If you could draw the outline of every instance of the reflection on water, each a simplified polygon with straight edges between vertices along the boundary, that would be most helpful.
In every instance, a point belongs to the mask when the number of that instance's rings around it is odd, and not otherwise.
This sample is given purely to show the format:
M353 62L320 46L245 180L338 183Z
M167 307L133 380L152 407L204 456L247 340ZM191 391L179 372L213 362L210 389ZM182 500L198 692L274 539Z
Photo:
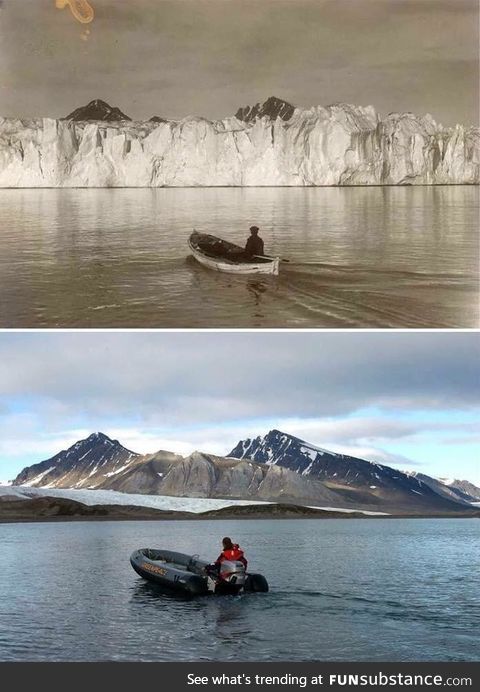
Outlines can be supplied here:
M145 581L138 581L132 588L131 602L136 605L148 607L161 608L163 601L176 601L185 602L194 600L194 597L190 594L162 588L159 585Z
M0 327L470 327L478 325L478 188L467 186L346 188L250 188L86 190L0 190ZM188 253L186 242L193 227L243 244L252 221L258 223L268 252L283 257L279 277L244 277L218 273L200 266Z

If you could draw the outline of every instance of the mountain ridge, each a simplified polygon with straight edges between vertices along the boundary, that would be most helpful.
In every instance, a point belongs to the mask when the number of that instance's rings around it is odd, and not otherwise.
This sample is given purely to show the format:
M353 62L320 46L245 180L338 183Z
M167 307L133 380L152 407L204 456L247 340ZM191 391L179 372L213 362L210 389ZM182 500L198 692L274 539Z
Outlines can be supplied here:
M164 450L148 455L141 455L131 451L102 433L95 433L48 459L23 469L12 484L32 487L117 490L122 492L183 497L205 497L292 503L385 512L396 511L456 512L471 506L460 497L437 492L426 483L387 466L329 451L273 429L266 436L239 442L229 456L221 457L198 451L184 457Z
M101 471L107 469L105 473L116 474L125 465L129 465L141 456L124 447L118 441L110 438L104 434L96 432L77 442L69 448L58 453L52 457L22 470L13 481L13 485L29 485L38 486L42 481L47 483L43 487L54 486L57 481L70 484L72 488L81 481L85 483L88 479L93 485L97 476L101 475Z
M129 116L125 115L119 108L110 106L108 103L100 99L96 99L83 106L78 108L65 117L65 120L71 120L80 122L95 121L116 122L129 121L133 120Z
M468 481L462 480L439 478L433 478L416 471L412 472L404 472L413 477L418 478L432 487L439 493L447 496L456 498L470 503L475 502L480 502L480 489L472 483Z
M262 103L257 103L253 106L240 107L235 114L236 119L246 122L251 122L259 118L266 117L273 121L279 118L285 121L290 120L294 113L295 107L286 101L275 96L271 96Z
M228 456L234 458L249 458L259 463L287 468L299 474L321 481L332 490L354 491L368 488L380 503L388 497L392 501L405 503L409 493L420 495L425 504L438 502L438 497L461 504L465 503L464 498L437 492L435 488L421 479L385 465L327 450L311 444L300 438L273 429L264 436L240 441Z

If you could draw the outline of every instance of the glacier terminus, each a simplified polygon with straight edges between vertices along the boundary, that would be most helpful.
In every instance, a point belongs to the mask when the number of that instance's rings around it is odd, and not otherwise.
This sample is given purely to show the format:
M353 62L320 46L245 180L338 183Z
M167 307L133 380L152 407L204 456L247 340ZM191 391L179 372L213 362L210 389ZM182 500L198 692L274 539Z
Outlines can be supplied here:
M191 117L173 121L156 116L147 121L133 121L120 111L99 100L94 101L63 119L44 118L32 119L0 118L0 188L66 187L313 186L475 184L480 183L480 129L458 125L448 128L436 123L431 115L417 116L411 113L392 113L382 119L374 108L344 104L298 108L271 96L264 104L239 109L235 116L219 120Z

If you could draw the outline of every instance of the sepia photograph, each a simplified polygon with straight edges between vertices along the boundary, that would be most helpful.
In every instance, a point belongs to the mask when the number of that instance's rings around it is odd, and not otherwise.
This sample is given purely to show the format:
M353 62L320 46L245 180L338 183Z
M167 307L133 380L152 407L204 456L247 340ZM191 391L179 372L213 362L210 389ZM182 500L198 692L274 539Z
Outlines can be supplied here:
M0 7L0 327L13 328L473 328L479 327L478 184L480 180L478 1L469 0L88 0L2 0Z

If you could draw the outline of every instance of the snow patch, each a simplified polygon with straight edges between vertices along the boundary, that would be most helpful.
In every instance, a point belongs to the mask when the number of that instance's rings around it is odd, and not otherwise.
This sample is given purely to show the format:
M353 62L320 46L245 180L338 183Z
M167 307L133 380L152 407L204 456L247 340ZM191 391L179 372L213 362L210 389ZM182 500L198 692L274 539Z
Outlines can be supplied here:
M310 458L312 462L316 460L318 452L312 448L304 446L300 446L300 451L304 454L305 454ZM311 465L310 463L310 467L311 469Z
M358 513L371 516L389 516L389 513L370 511L352 509L348 509L332 507L320 506L309 506L310 508L323 510L326 511L338 512L347 513Z
M303 471L301 475L304 476L308 475L310 472L312 468L314 461L313 463L313 459L304 471Z
M118 474L125 470L129 466L131 462L128 462L128 463L119 468L114 471L108 472L102 475L105 477L110 477Z
M50 467L45 471L39 474L24 484L27 487L39 482L49 473L53 470L54 470L55 467Z

